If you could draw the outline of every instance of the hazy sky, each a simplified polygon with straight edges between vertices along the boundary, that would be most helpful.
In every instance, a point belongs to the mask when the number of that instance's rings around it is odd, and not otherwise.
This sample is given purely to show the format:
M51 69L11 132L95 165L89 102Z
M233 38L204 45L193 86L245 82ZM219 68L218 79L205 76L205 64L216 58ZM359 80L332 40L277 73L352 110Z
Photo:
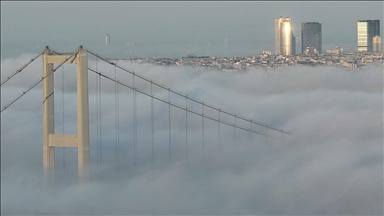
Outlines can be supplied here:
M111 42L117 46L125 46L126 42L131 41L139 45L157 45L197 43L204 44L222 44L226 37L230 44L236 44L248 46L254 45L256 50L269 49L274 50L274 19L280 16L292 18L294 34L300 37L301 22L316 21L323 23L323 45L325 49L338 45L354 50L357 46L357 20L366 19L380 19L383 23L383 2L378 1L372 2L363 1L359 2L335 2L331 1L323 2L302 1L294 2L285 1L281 2L254 2L250 1L242 2L221 1L204 2L200 1L192 2L183 1L161 2L154 1L138 2L77 2L73 1L67 2L7 2L1 1L1 34L2 52L9 53L12 47L29 49L48 44L60 48L74 49L67 46L76 47L81 44L94 48L104 44L104 34L108 32L111 36Z

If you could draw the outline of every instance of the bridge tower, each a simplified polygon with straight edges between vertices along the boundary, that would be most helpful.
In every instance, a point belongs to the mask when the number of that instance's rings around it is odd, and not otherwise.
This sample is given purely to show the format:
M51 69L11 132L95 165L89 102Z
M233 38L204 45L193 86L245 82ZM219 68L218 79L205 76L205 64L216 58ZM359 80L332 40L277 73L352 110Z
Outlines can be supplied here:
M52 181L54 177L55 155L55 147L73 147L78 149L78 176L80 182L84 182L89 181L89 163L90 159L89 142L89 110L88 87L88 62L87 51L80 46L79 51L75 54L58 54L51 51L48 46L47 46L43 56L43 77L47 77L43 81L43 124L43 171L47 181ZM54 134L54 64L62 64L73 63L77 65L77 134Z

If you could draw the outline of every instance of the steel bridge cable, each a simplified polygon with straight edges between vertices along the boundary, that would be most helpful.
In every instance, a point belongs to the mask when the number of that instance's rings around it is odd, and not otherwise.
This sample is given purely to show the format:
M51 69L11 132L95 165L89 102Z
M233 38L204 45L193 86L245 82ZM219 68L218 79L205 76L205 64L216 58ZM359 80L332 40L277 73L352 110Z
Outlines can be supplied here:
M186 161L188 161L188 140L187 142L188 138L188 132L187 128L188 129L187 125L188 121L187 115L188 111L187 104L188 98L189 97L185 96L185 109L186 107L185 111L186 125L185 124L186 132L185 130L186 136L185 144L186 146Z
M62 103L63 105L62 110L63 108L62 113L62 125L63 123L62 133L65 134L65 117L64 119L65 113L65 105L64 107L65 101L65 94L64 77L65 77L64 74L64 64L62 67ZM65 147L62 147L63 159L63 165L64 179L65 177Z
M152 94L151 99L151 135L152 133L151 141L152 147L151 145L152 153L152 162L151 167L153 171L154 167L154 107L153 90L153 83L151 80L151 96Z
M236 147L236 129L234 126L234 133L233 136L234 134L233 140L234 138L234 144ZM237 118L235 114L235 122L234 120L235 124L234 124L235 126L237 122Z
M149 97L151 97L151 95L139 89L135 88L134 88L128 84L118 81L114 80L114 79L91 68L87 68L91 71L95 73L99 74L103 77L114 82L118 82L121 85L136 91L145 95ZM169 104L172 106L185 111L186 109L176 104L171 103L163 99L154 96L154 100L155 99L164 103ZM246 131L250 130L249 129L223 121L220 121L220 123L240 129ZM201 113L200 113L190 110L187 111L189 112L199 116L202 116ZM213 121L217 121L219 120L209 116L204 116L204 117ZM260 132L256 131L250 131L253 133L265 136L265 133ZM268 136L269 137L273 138L274 137Z
M58 69L66 62L76 54L80 51L77 51L77 52L73 54L69 57L67 58L53 70L46 75L41 78L41 79L37 81L25 91L21 94L18 96L7 105L2 108L0 112L1 113L5 110L22 97L37 85L44 80L44 79L52 74ZM43 100L43 104L51 95L52 97L53 93L49 95Z
M99 99L99 117L100 125L99 123L100 131L99 135L100 137L100 144L99 149L100 147L99 154L99 165L101 169L102 163L102 96L101 98L102 92L101 78L99 75L98 83L99 95L98 93ZM101 171L100 169L99 171Z
M293 135L293 133L291 132L276 128L277 127L272 127L266 124L255 121L252 121L253 123L254 124L265 127L267 127L270 129L278 131L282 131L287 134ZM145 77L141 75L138 75L131 71L118 65L116 66L118 67L124 71L135 75L144 80L145 81L150 82L150 79ZM171 89L170 91L182 97L185 97L185 95L177 91ZM154 84L166 90L169 88L165 86L158 83L154 82ZM251 122L251 119L246 118L241 116L238 116L236 117L245 121ZM102 58L102 60L112 65L114 65L117 63L112 62L105 58ZM235 114L231 113L228 111L222 110L223 112L224 113L233 117L234 117ZM211 105L206 104L206 106L215 110L218 111L219 108L215 107ZM192 98L188 98L191 100L197 103L202 104L203 102ZM88 49L86 49L90 54L95 55L97 55Z
M113 62L108 60L108 59L101 57L100 57L102 60L112 65L115 65L122 70L138 77L145 81L149 82L151 81L150 79L131 71L121 66L120 66ZM261 123L258 122L253 120L252 123L263 127L267 127L270 129L277 131L284 131L282 132L288 134L292 135L294 133L287 131L274 127L268 126L267 124ZM186 95L179 92L171 89L168 87L156 82L153 82L153 84L165 90L169 90L173 93L178 95L182 97L185 97ZM212 105L206 104L204 105L206 106L217 111L220 109ZM222 110L220 110L224 113L233 117L236 115L228 111ZM241 116L236 117L240 119L249 122L252 120ZM188 99L197 103L201 104L204 102L191 98ZM96 55L95 53L91 51L87 48L84 49L88 50L86 51L92 55Z
M171 106L170 93L170 89L168 89L168 115L169 129L168 127L169 131L168 131L169 133L169 163L171 163Z
M45 49L41 51L27 63L20 68L15 72L9 76L4 80L1 82L0 86L1 86L13 78L13 77L21 72L27 67L35 60L39 57L44 54L45 50Z
M98 74L103 77L111 81L116 82L121 85L136 91L137 92L141 93L146 96L151 97L151 95L139 89L135 88L134 88L128 84L115 80L112 78L102 73L91 68L87 68L91 71ZM174 104L170 102L155 96L154 95L154 99L167 104L168 103L169 105L185 111L186 110L189 112L201 117L202 116L201 113L196 112L192 110L189 110L185 108L180 106L181 105ZM241 126L236 125L220 120L220 123L240 129L245 131L249 131L249 128L245 128ZM205 115L204 117L213 121L219 121L219 120L212 117L208 116ZM260 132L252 130L251 132L257 134L265 136L265 133ZM273 138L275 138L271 136L269 136L267 137Z
M119 83L115 82L115 124L116 130L115 128L116 144L116 151L115 155L116 159L116 176L118 175L119 169L119 138L118 140L119 132L119 127L118 120L119 122L118 115L118 84ZM117 80L116 65L115 68L115 72L114 70L115 80Z
M96 142L97 148L97 161L98 173L99 175L100 167L100 154L99 150L100 144L100 127L99 110L99 83L100 75L96 74L95 84L96 95L95 93L96 99L96 113L97 127L96 132L97 130L97 138ZM98 66L97 62L98 60L98 56L95 56L95 67L97 71Z
M120 153L119 155L120 151L120 91L119 89L120 85L118 85L117 88L117 93L118 97L117 104L117 120L118 118L117 125L117 133L118 147L117 151L118 151L117 157L119 158L117 158L118 166L118 170L120 173Z
M221 138L220 134L221 136L220 123L220 115L221 111L219 108L219 115L217 123L218 121L218 142L219 148L220 150L221 142Z
M250 144L252 144L252 133L249 133ZM250 130L252 130L253 125L251 121L250 126Z
M134 139L134 172L136 175L137 155L137 123L136 102L136 95L135 80L135 76L133 76L133 121Z
M201 116L202 120L202 145L203 153L202 151L203 160L204 162L204 149L205 151L204 146L204 102L202 105L202 118Z

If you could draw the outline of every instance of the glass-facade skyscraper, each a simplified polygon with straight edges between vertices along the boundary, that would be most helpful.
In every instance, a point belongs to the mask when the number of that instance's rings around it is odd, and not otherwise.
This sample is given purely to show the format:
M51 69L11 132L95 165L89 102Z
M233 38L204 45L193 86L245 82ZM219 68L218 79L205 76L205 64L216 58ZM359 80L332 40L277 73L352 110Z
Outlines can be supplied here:
M301 24L301 46L302 52L303 54L307 47L314 47L320 53L322 53L322 24L319 22L306 22Z
M295 43L293 43L295 39L292 29L292 19L287 17L288 18L284 18L280 17L275 19L275 54L277 55L281 54L284 55L294 55L295 53Z
M372 52L373 50L373 40L375 36L380 36L380 20L359 20L357 23L358 52Z

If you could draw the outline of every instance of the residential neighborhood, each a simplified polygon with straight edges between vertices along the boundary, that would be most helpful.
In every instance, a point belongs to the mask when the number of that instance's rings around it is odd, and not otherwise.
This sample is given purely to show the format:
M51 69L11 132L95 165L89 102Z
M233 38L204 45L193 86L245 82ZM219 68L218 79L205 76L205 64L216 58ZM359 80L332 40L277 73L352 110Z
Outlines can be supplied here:
M309 66L313 67L320 66L329 66L342 67L352 69L357 69L371 63L376 63L380 64L384 63L384 53L380 52L371 53L363 52L356 52L342 53L342 48L336 47L335 49L327 50L327 53L323 54L310 53L297 55L272 55L270 50L264 50L262 54L258 56L234 57L221 57L199 56L191 54L185 57L177 58L133 58L129 60L139 64L150 64L168 66L182 66L203 67L211 69L226 71L241 70L246 70L250 68L272 69L276 69L282 66Z

